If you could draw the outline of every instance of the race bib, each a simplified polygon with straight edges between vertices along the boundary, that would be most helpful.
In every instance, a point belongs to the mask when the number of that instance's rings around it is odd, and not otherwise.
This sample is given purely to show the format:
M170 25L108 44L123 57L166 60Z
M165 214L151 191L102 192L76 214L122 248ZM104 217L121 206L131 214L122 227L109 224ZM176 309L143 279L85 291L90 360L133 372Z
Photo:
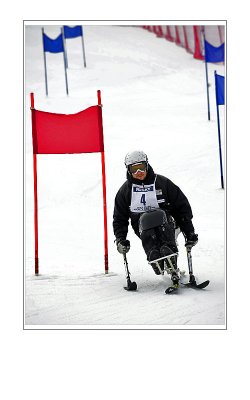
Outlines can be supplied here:
M132 192L130 210L132 212L138 213L142 213L147 211L151 211L159 208L159 206L157 200L155 187L155 183L154 183L150 185L144 185L144 186L133 184L132 187Z

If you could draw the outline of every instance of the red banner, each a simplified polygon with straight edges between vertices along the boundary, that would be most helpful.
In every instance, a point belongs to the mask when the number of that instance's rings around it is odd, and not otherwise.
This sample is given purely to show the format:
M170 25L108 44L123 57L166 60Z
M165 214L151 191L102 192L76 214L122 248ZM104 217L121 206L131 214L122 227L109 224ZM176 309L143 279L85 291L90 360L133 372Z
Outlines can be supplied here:
M32 125L33 147L33 154L61 154L104 152L101 106L93 106L75 114L61 114L45 112L32 109Z

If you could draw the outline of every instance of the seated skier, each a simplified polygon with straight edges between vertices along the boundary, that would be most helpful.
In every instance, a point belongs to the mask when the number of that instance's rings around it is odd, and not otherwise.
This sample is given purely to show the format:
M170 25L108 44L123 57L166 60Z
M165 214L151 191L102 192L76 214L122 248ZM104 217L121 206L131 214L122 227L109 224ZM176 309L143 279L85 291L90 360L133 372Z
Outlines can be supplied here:
M128 252L130 248L130 243L127 239L129 220L136 235L141 239L144 250L147 256L147 260L151 263L154 272L158 275L164 272L164 259L157 262L151 262L162 257L166 257L167 268L171 271L171 278L174 284L178 286L179 278L177 264L178 249L176 243L175 236L175 232L177 228L182 232L185 238L185 246L192 247L198 242L198 236L195 232L192 222L192 212L191 207L186 197L180 189L169 179L159 174L155 174L152 168L149 164L147 155L142 151L134 151L127 154L125 158L125 165L127 169L127 179L116 194L113 217L113 228L116 239L117 250L124 254Z

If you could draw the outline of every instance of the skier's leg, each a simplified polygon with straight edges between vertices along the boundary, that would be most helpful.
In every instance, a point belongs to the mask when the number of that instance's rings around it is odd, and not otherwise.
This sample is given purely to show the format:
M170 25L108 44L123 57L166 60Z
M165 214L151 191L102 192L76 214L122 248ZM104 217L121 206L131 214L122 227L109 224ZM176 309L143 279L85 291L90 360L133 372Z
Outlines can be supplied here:
M170 217L167 217L163 224L156 228L156 233L158 240L159 241L162 255L163 256L178 252L178 249L176 244L174 220Z
M174 284L178 284L179 280L178 269L177 265L178 249L176 244L175 233L174 220L170 219L157 229L156 235L157 233L160 243L160 253L161 257L170 256L164 260L168 271L171 275L171 278Z
M166 219L165 211L161 210L153 210L155 211L145 213L141 215L139 223L139 228L140 236L144 250L147 256L148 261L152 261L161 257L160 248L160 244L159 239L156 233L156 228L163 224ZM164 270L164 262L160 260L159 262L151 264L154 271L157 275L161 274Z
M154 228L153 228L141 232L141 233L140 237L142 241L142 245L147 256L147 261L152 261L161 257L159 248L157 244L157 239ZM160 271L159 268L156 262L151 264L155 274L159 275L162 273L160 272L164 270L164 265L163 261L159 261Z

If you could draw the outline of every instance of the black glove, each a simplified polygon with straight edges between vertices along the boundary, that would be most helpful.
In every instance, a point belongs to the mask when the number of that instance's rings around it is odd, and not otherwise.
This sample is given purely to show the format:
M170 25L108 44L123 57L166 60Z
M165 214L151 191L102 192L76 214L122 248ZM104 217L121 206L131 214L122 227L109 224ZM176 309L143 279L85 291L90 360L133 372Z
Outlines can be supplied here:
M190 233L186 235L185 236L186 241L185 244L186 247L190 247L191 248L197 244L198 240L198 234L196 234L193 232Z
M117 247L118 252L122 254L126 254L130 249L130 241L128 240L123 239L121 240L116 241Z

